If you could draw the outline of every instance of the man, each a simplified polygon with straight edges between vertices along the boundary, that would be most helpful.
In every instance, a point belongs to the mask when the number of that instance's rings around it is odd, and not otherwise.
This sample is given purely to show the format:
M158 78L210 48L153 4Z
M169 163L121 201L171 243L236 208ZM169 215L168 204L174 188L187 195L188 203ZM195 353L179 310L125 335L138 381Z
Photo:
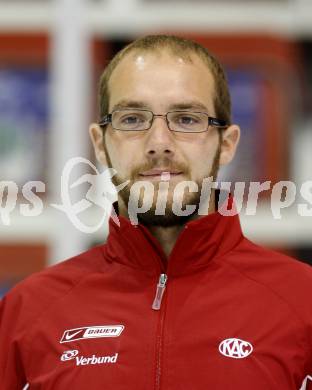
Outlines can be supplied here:
M13 289L3 300L1 310L0 340L1 344L0 371L1 390L20 389L28 383L30 389L120 389L221 390L229 389L276 390L301 390L307 388L312 370L312 273L309 267L283 255L253 244L243 236L237 215L225 216L217 210L217 205L231 206L233 198L224 203L218 201L219 191L206 191L206 178L216 179L219 166L228 164L234 156L240 135L240 128L230 122L230 98L223 70L215 58L199 45L189 40L163 35L145 37L134 42L117 54L105 70L100 83L100 123L90 125L90 133L98 161L118 172L113 179L115 185L129 183L118 195L118 224L111 220L108 242L33 276Z

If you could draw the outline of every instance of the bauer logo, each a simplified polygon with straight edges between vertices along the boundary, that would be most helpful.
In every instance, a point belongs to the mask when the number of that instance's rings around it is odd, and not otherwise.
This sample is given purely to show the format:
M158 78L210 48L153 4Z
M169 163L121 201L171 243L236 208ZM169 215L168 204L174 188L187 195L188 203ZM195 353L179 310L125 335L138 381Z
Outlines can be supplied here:
M116 337L120 336L124 329L124 325L106 325L104 326L97 326L83 327L66 330L61 338L60 343L72 342L73 341L87 339L103 338L112 337Z
M88 357L82 356L78 356L79 352L78 350L70 350L68 351L64 351L60 359L63 363L64 362L72 360L75 360L76 366L90 365L109 364L113 364L117 362L118 357L118 353L113 354L115 355L107 356L99 356L93 355Z
M219 350L221 354L227 357L238 359L246 358L248 356L252 353L253 349L252 345L248 342L237 338L231 338L222 341L219 346Z

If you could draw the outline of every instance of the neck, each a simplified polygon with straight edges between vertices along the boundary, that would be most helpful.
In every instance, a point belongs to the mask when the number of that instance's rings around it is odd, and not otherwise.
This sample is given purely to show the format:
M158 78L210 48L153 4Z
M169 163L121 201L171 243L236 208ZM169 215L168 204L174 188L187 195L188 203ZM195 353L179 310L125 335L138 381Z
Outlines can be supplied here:
M158 241L167 257L169 256L172 250L175 245L179 235L184 226L180 225L165 227L148 225L147 228L150 232ZM214 189L211 193L207 215L211 214L211 213L215 212L215 192ZM129 219L127 209L124 203L121 199L118 199L119 214ZM189 220L195 220L201 217L201 215L195 214Z

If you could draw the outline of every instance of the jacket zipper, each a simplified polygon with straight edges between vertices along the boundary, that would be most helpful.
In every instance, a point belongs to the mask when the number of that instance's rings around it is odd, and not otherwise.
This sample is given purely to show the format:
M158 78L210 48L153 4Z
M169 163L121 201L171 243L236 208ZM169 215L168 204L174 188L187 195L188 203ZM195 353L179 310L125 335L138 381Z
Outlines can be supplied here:
M163 343L164 324L166 303L163 298L166 287L167 279L168 279L167 274L162 273L160 275L156 290L156 293L152 308L160 312L160 316L157 330L156 345L156 365L155 386L155 390L160 390L161 371L161 367ZM163 301L163 306L162 304Z
M156 290L156 293L153 304L152 305L152 309L156 310L160 310L161 306L162 299L165 291L166 287L167 280L168 278L166 274L162 273L160 275Z

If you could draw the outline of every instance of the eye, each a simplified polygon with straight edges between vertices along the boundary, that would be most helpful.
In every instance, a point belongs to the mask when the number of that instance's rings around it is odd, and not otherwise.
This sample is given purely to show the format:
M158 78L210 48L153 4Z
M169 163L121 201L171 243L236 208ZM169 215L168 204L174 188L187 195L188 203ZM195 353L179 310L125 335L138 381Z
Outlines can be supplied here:
M177 125L181 126L190 127L197 125L202 122L202 117L194 113L190 113L184 112L182 113L175 113L171 116L171 120Z
M141 116L143 115L135 114L127 114L120 118L120 122L123 124L128 125L133 125L141 123L145 121L144 117Z
M198 123L198 118L194 117L195 116L186 115L182 115L178 117L178 121L180 124L187 125L192 125Z
M181 111L173 111L168 114L168 120L170 124L170 129L174 131L187 132L201 132L206 130L207 126L207 118L204 113L197 112Z
M148 127L149 120L147 112L143 111L122 110L120 111L116 111L113 116L112 123L114 128L122 130L143 130Z

